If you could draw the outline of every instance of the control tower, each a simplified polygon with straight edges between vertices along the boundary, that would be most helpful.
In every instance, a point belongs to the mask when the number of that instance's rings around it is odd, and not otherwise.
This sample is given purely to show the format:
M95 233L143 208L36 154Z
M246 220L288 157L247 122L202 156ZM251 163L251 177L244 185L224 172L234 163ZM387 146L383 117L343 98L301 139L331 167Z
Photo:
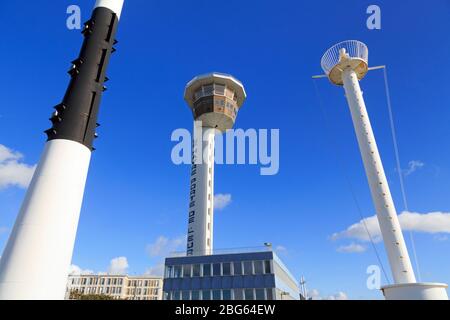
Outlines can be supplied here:
M187 255L210 255L213 251L213 228L214 206L214 157L215 135L220 134L233 127L238 112L246 97L245 90L241 82L230 75L219 73L211 73L195 77L187 84L184 95L185 100L191 109L194 117L194 129L191 172L190 181L190 190L187 241Z

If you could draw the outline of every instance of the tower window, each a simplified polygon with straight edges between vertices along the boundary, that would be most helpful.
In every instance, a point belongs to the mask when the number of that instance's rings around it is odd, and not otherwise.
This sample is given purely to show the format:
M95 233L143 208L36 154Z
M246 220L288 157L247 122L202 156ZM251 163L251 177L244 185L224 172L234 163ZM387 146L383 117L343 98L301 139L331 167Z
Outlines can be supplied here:
M214 85L215 89L215 94L218 95L225 95L225 87L224 85L216 84Z
M204 94L205 96L209 96L213 94L214 87L212 86L214 85L208 85L203 87Z

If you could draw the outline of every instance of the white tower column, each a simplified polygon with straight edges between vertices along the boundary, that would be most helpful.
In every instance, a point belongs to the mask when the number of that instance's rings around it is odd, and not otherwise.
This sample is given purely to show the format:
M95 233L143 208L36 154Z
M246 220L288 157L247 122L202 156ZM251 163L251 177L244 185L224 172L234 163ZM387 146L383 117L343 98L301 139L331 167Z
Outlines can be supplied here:
M0 260L0 300L54 300L63 299L65 292L67 278L72 255L91 153L87 147L77 142L57 139L47 142L44 151L30 185L6 247Z
M342 76L345 90L359 146L377 215L385 246L395 283L412 283L416 282L414 273L398 219L393 201L382 164L381 159L374 136L357 76L355 72L350 67L344 70Z
M368 62L368 47L363 43L356 40L348 40L339 43L327 50L323 56L321 62L322 67L331 82L336 85L344 87L368 181L378 220L394 280L394 284L382 287L383 294L387 300L449 300L446 291L447 285L440 283L417 283L408 253L382 164L359 83L369 71Z
M96 137L97 120L101 97L105 89L106 73L111 54L116 50L112 47L116 44L115 36L124 0L97 0L90 20L86 22L83 32L84 42L78 58L72 61L72 66L69 72L71 80L62 102L55 107L55 111L51 117L52 127L45 131L48 138L42 155L29 187L4 251L0 260L0 300L55 300L64 299L67 279L73 251L86 180L94 141Z
M187 255L210 255L213 251L213 232L214 198L214 156L215 136L216 130L212 128L203 127L196 122L194 126L193 157L191 172L190 187L189 217L188 224Z

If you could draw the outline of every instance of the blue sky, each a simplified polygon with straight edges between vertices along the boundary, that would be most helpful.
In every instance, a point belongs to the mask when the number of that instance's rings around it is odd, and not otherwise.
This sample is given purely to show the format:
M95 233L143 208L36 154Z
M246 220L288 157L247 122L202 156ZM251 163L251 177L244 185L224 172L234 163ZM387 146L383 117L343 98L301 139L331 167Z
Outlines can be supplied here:
M342 291L352 298L380 298L380 293L366 289L366 267L378 262L370 244L359 239L343 238L333 241L331 236L358 222L360 217L345 179L348 175L365 217L373 216L374 211L343 91L323 79L316 82L332 125L326 125L310 76L321 73L320 58L328 47L341 40L358 39L368 44L370 65L387 64L402 166L406 170L411 160L424 164L405 178L410 210L422 214L438 211L448 224L450 184L449 118L450 92L448 88L450 45L450 1L434 0L432 5L423 1L408 5L390 1L257 1L216 1L126 0L117 37L119 42L108 71L109 83L101 105L99 139L92 159L72 263L84 269L106 271L112 258L126 256L129 265L128 272L140 274L160 264L167 250L183 250L178 241L186 232L189 182L189 165L172 165L170 135L175 128L192 128L192 115L183 100L184 85L195 75L215 71L231 73L244 83L248 98L238 116L236 128L280 128L280 172L274 176L260 176L258 166L221 165L216 168L216 193L231 194L232 201L215 215L215 248L252 247L271 241L295 276L305 275L310 289L317 289L324 297ZM45 141L43 131L51 125L48 119L53 107L61 101L69 79L65 72L78 54L82 39L80 32L66 29L66 6L73 4L81 6L83 22L89 18L94 1L47 1L30 3L1 2L0 19L7 28L2 37L0 85L0 144L21 153L24 158L14 157L17 163L30 166L37 163ZM398 212L403 209L388 118L382 71L372 71L361 83ZM449 283L450 245L445 232L434 233L427 229L414 235L423 280ZM25 192L23 187L11 185L0 188L0 251L4 246ZM368 30L366 8L371 4L379 4L382 15L382 30ZM357 243L367 249L361 253L341 253L337 248ZM382 244L376 245L386 269L387 263ZM344 170L339 166L338 157L344 164Z

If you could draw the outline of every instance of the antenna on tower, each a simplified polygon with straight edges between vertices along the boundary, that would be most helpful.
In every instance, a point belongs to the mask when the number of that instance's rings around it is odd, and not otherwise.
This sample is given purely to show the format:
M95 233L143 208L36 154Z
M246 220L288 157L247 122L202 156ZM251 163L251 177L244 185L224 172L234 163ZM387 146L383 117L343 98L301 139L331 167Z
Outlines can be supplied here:
M300 300L309 300L308 293L306 287L306 282L304 276L301 276L299 284L300 284Z
M448 285L437 283L417 283L396 211L373 132L359 83L365 76L369 70L381 69L385 66L368 67L368 47L363 43L356 40L349 40L338 43L326 51L321 60L321 65L325 75L314 76L313 78L321 78L326 76L333 84L344 87L353 122L373 201L377 212L377 216L388 257L395 284L383 287L383 293L388 300L448 300L446 289Z

